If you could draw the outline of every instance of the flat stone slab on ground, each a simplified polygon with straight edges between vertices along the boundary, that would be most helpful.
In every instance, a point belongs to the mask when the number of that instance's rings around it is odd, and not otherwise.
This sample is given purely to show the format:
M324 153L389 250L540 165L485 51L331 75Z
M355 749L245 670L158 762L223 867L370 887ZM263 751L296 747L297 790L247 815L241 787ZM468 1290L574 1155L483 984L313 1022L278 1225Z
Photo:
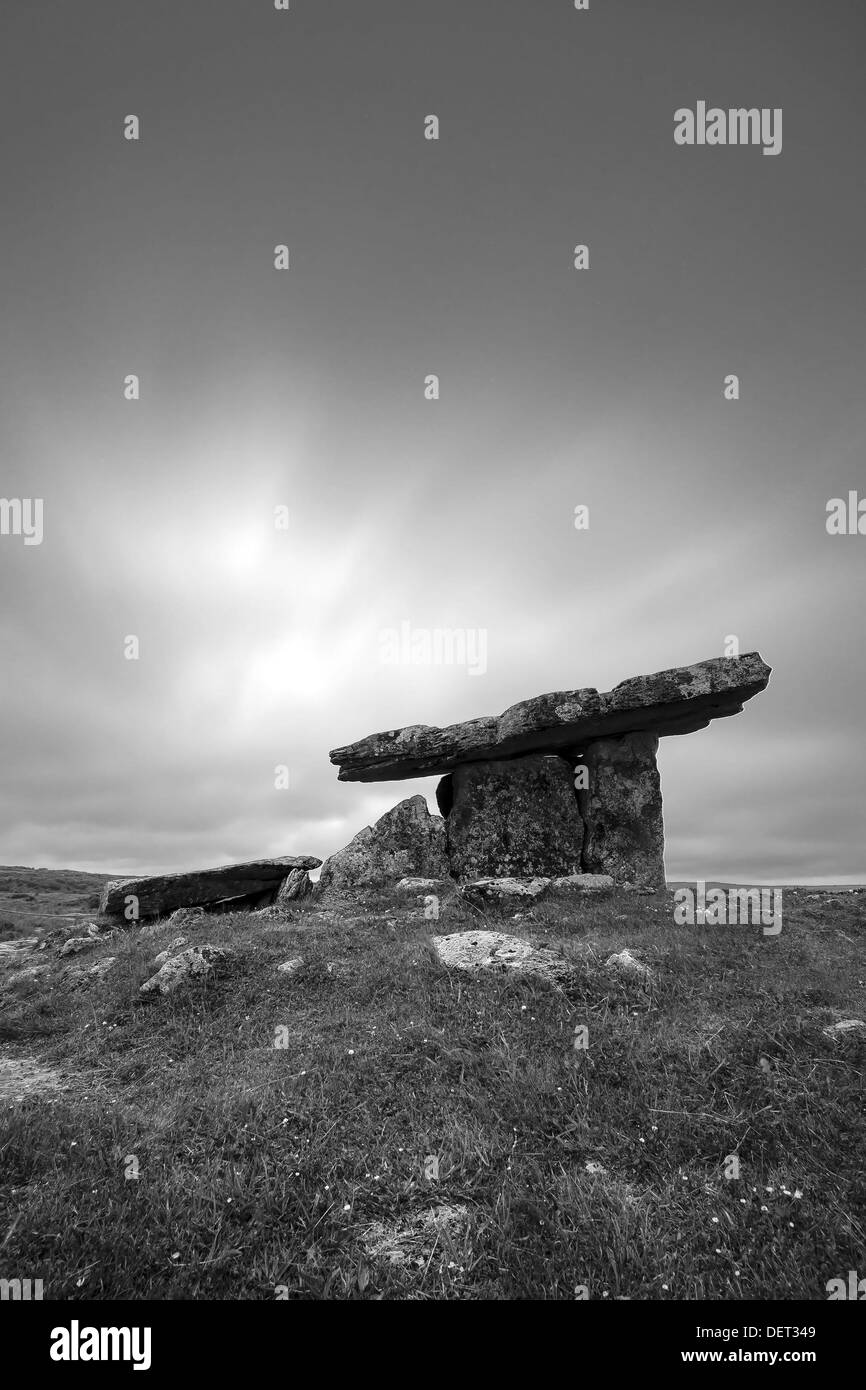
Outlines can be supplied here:
M511 877L491 877L474 880L461 886L461 894L470 903L477 906L530 904L541 898L550 886L551 879L542 877L523 878Z
M565 895L604 892L614 890L614 880L610 875L598 873L580 873L567 876L550 879L549 890L554 895Z
M405 1218L398 1224L388 1226L381 1222L374 1222L363 1232L362 1241L368 1257L383 1261L391 1266L414 1265L422 1268L429 1265L434 1251L443 1244L443 1239L454 1242L459 1239L467 1222L468 1212L466 1206L441 1204Z
M572 973L566 962L546 948L536 946L526 939L498 932L480 930L456 933L431 938L437 956L444 966L468 971L487 970L504 971L509 970L538 976L556 983Z
M548 897L567 898L613 890L615 881L608 875L598 874L576 874L552 878L542 876L528 877L491 877L478 879L461 885L460 892L467 901L476 906L513 906L532 903Z
M104 885L100 902L100 910L104 915L123 918L127 897L137 897L139 919L164 915L176 909L210 905L234 899L241 900L270 892L276 893L283 881L296 869L315 869L322 863L315 856L287 856L226 865L211 869L110 881Z
M439 894L454 888L455 884L452 880L439 878L403 877L395 886L395 892L411 894Z
M464 763L507 758L529 753L581 751L588 741L642 731L665 735L687 733L706 726L713 719L739 713L744 703L766 687L772 670L755 651L738 657L724 657L628 679L604 694L591 687L540 695L514 705L498 716L487 716L442 728L420 724L378 733L331 751L329 756L343 781L381 781L444 773Z

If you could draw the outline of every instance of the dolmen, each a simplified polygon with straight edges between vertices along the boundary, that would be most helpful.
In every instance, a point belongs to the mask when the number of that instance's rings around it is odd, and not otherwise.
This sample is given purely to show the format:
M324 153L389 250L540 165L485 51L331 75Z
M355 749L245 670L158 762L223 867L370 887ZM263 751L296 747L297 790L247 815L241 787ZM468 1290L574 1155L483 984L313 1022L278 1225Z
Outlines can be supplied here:
M442 728L417 724L372 735L329 753L341 781L375 782L440 775L435 797L442 817L431 816L421 795L401 803L324 864L319 889L379 886L406 876L467 882L488 878L608 876L615 884L655 890L665 885L662 798L656 756L660 737L693 732L742 711L745 702L767 687L771 671L756 651L632 678L601 694L591 687L539 695L501 713Z
M211 910L228 910L262 906L276 901L303 897L312 886L306 871L320 867L322 861L314 856L289 856L263 859L203 870L110 881L103 886L99 908L103 917L133 921L168 915L179 908L201 907Z

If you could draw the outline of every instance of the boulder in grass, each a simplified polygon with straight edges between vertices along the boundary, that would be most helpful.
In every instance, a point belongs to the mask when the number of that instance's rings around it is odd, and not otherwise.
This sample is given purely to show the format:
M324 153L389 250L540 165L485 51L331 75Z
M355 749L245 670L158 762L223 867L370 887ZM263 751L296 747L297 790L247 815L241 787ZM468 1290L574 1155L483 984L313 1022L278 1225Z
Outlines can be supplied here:
M140 986L140 993L146 995L155 994L166 995L174 992L180 987L212 975L231 962L235 955L232 950L207 944L190 948L167 960L156 974Z
M187 938L180 936L172 941L169 946L159 953L154 960L154 965L160 967L173 955L177 954L181 949L187 945Z
M298 973L303 968L304 962L302 957L295 957L284 962L277 967L277 972L285 975L292 976Z
M438 958L446 967L472 972L492 970L499 973L512 972L536 976L557 984L573 973L565 961L547 948L536 946L526 939L499 932L480 930L454 933L430 938Z
M866 1021L860 1019L853 1018L840 1020L828 1026L823 1029L824 1035L833 1041L838 1041L847 1037L866 1037Z
M116 957L107 957L91 967L88 972L89 976L99 979L103 978L113 969L116 962Z
M652 973L649 967L635 956L627 947L618 953L612 954L606 961L607 966L633 977L646 979L650 978Z
M430 815L424 796L416 795L399 803L379 819L374 826L365 828L344 848L328 858L323 866L316 892L316 897L349 891L393 887L402 879L409 876L444 878L449 876L445 839L445 822L441 817Z
M492 877L479 879L462 885L461 894L471 905L480 908L509 908L531 904L543 897L550 885L551 880L545 877L527 878L506 877L496 878Z
M98 944L98 939L95 938L89 937L72 937L67 939L59 950L59 956L64 957L78 954L84 951L94 949Z

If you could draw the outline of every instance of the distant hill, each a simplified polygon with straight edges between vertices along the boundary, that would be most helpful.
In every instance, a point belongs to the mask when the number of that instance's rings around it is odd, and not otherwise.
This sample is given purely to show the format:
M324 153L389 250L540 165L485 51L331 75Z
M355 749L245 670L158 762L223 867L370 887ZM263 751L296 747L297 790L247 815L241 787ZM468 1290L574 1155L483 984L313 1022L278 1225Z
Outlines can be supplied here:
M95 911L102 886L113 875L15 866L0 866L0 939L21 935L37 934L89 918Z

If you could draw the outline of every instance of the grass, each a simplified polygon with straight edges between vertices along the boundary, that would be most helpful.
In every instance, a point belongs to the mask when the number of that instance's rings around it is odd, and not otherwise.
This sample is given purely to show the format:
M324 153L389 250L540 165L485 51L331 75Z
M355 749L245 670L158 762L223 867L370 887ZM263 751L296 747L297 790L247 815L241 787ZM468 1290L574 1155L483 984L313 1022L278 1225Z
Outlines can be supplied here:
M99 893L108 876L68 870L49 870L18 867L0 867L0 941L12 939L22 933L47 931L60 927L69 927L76 921L88 921L97 908Z
M355 1298L573 1299L579 1289L596 1299L825 1299L825 1281L865 1267L862 1042L829 1042L821 1028L838 1017L864 1016L862 947L866 893L824 900L788 889L782 935L763 938L759 928L675 927L670 895L611 894L570 909L541 905L518 920L485 918L452 902L438 926L383 898L332 915L305 904L282 923L244 913L208 918L182 930L189 940L231 945L237 953L225 974L182 993L146 1003L137 992L175 928L155 937L129 931L82 957L59 961L52 946L32 956L53 968L2 990L5 1053L29 1055L67 1075L70 1088L53 1097L35 1095L0 1110L1 1276L43 1278L46 1298L192 1299ZM437 963L426 933L472 926L522 933L562 951L574 964L573 982L565 991L521 976L448 972ZM625 945L639 952L655 972L646 986L604 966L607 956ZM103 982L73 985L72 970L111 954L118 962ZM279 975L277 964L297 955L305 960L299 975ZM579 1024L590 1029L586 1052L571 1045Z

